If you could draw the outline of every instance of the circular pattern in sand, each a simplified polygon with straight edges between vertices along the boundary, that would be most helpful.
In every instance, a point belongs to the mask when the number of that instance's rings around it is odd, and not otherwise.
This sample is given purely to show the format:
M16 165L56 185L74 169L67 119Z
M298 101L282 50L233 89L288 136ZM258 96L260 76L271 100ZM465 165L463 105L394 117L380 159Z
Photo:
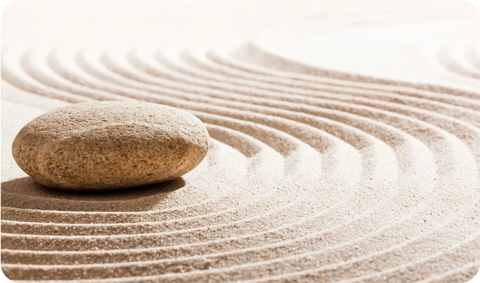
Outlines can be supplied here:
M31 49L3 48L2 77L5 82L25 91L73 103L96 100L142 100L186 109L206 123L212 140L208 156L197 168L180 179L134 191L107 193L78 193L57 191L36 185L28 177L2 183L2 269L12 280L48 280L80 282L279 282L377 282L387 280L407 282L463 282L475 276L480 264L480 176L480 93L441 86L414 84L330 71L305 65L266 51L260 46L252 43L236 49L174 53L139 49ZM480 60L478 45L469 46L468 77L478 79ZM451 56L442 56L457 73L465 73L465 64Z

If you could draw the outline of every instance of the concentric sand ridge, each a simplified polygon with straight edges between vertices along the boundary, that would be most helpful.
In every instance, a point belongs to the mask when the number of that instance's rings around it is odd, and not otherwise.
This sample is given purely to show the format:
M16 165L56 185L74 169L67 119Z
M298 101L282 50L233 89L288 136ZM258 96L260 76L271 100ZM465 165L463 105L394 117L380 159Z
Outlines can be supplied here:
M2 82L28 98L33 94L72 103L97 100L141 100L183 108L197 116L207 125L212 141L208 156L197 168L180 179L131 191L87 194L58 191L37 185L27 178L2 182L2 269L9 278L19 282L38 280L57 282L220 282L232 281L253 282L375 282L387 280L394 282L461 282L472 278L480 265L480 137L479 42L465 38L455 44L443 41L436 50L435 68L468 83L466 89L454 84L423 84L330 70L305 64L268 50L262 41L254 41L234 49L188 50L176 53L146 48L116 49L47 47L27 48L8 46L2 48Z

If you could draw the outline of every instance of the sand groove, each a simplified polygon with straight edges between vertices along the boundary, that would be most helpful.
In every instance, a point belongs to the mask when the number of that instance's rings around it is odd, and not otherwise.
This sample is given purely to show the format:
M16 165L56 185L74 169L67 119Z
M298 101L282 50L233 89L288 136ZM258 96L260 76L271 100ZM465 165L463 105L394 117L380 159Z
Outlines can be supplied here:
M480 90L391 80L325 69L304 64L268 50L260 39L234 49L188 50L176 53L153 49L40 48L26 49L6 47L2 49L2 82L27 92L71 103L95 100L143 100L187 109L206 123L212 139L212 145L207 157L200 166L180 179L132 191L90 194L55 191L36 184L27 178L2 182L2 269L8 277L17 281L96 282L212 282L240 281L245 282L376 282L387 279L414 282L461 282L477 273L480 257ZM438 49L436 66L475 87L480 77L480 49L477 41L465 39L454 44L444 43Z

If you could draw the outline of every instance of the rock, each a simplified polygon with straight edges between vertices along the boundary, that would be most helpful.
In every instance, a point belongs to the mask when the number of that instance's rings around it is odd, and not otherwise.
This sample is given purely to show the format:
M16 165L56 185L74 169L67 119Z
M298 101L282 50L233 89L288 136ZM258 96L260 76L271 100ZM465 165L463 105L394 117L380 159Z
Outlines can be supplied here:
M110 101L112 102L92 102L77 104L58 109L35 118L24 127L15 138L12 150L14 159L23 170L40 184L50 187L72 190L93 190L126 188L166 181L179 177L195 168L206 156L209 145L209 136L206 128L200 120L188 112L171 107L151 103Z

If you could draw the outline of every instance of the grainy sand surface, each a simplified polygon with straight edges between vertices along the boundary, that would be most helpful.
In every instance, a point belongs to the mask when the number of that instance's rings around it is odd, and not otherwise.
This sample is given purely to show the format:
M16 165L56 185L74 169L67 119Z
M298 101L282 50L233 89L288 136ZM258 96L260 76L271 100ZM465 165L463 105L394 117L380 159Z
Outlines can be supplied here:
M175 3L148 1L50 1L44 8L40 1L17 0L2 14L2 217L1 255L3 272L14 281L101 282L466 282L476 274L480 265L480 65L479 16L472 6L462 1L325 1L182 1ZM68 104L96 100L141 100L183 108L200 118L207 126L212 139L209 154L198 167L178 180L133 190L102 193L79 193L59 191L37 185L18 168L11 156L11 143L22 126L38 115Z

